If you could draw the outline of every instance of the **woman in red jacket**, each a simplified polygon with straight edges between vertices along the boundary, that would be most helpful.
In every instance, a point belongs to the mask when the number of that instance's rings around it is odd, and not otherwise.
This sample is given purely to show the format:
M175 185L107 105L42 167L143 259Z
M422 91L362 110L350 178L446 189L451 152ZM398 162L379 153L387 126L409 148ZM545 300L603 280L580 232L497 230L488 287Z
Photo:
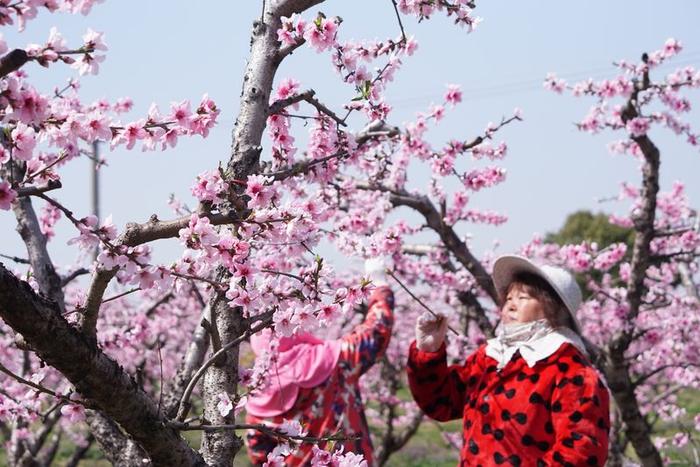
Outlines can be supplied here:
M494 263L493 281L504 302L496 336L469 356L464 364L447 366L444 342L447 324L443 317L436 318L429 314L420 317L416 326L416 340L410 347L408 369L409 383L414 399L427 415L439 421L463 418L463 442L460 465L553 466L604 466L607 457L609 422L609 396L607 388L588 360L575 313L581 302L581 292L572 275L562 269L545 265L539 266L524 258L516 256L502 256Z

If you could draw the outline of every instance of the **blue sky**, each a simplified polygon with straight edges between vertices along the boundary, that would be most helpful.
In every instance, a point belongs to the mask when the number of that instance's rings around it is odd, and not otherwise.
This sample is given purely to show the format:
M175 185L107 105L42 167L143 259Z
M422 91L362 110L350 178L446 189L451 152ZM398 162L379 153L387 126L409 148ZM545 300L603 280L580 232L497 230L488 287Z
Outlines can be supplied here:
M542 78L551 71L573 79L614 77L613 60L638 58L642 52L658 49L669 36L682 40L686 50L675 60L678 64L700 66L700 34L695 23L700 16L700 3L693 0L667 2L662 8L651 0L581 1L544 0L526 2L480 1L476 12L485 20L471 36L441 16L426 22L404 21L407 33L416 37L421 47L414 56L407 60L387 93L394 106L391 123L399 125L442 98L446 83L461 84L466 99L429 137L436 146L451 137L469 139L480 133L489 121L498 121L518 106L524 111L525 121L508 127L499 136L509 144L509 156L502 162L509 172L505 184L472 196L474 206L507 213L511 221L498 228L462 225L459 231L472 234L473 247L478 255L497 239L501 241L500 252L512 252L538 232L557 230L568 213L581 208L621 212L622 206L598 203L595 199L616 194L621 181L639 182L635 161L627 157L610 155L606 148L610 133L594 137L578 132L572 123L585 115L592 101L549 93L542 88ZM86 17L43 13L20 35L10 26L2 31L10 48L46 40L50 26L57 26L71 44L80 44L80 36L89 27L104 33L109 50L99 76L83 78L81 94L85 100L131 96L135 103L134 118L145 114L152 101L165 110L170 102L188 99L196 102L207 91L223 110L218 125L209 138L181 139L176 150L154 153L119 150L107 155L109 163L102 176L102 214L112 213L119 228L129 221L145 221L154 212L162 218L172 217L165 201L171 192L192 205L189 188L198 173L228 159L252 23L260 11L260 2L249 0L207 2L107 0ZM396 37L399 32L390 0L328 1L311 10L342 16L341 39ZM305 49L297 51L282 65L277 79L293 76L332 108L338 108L352 94L336 77L327 58ZM692 204L699 204L698 170L700 153L663 130L651 134L662 150L662 190L678 179L685 180ZM65 189L55 195L79 215L89 213L89 163L80 160L63 171ZM25 69L44 93L64 84L72 70L57 64L46 70L33 63ZM0 253L25 256L19 237L12 228L13 215L0 212ZM76 253L64 244L72 230L63 227L50 247L58 264L72 261ZM157 257L164 259L176 253L174 242L162 242ZM697 111L692 113L690 121L700 128ZM700 102L699 91L690 100ZM360 119L350 123L359 130Z

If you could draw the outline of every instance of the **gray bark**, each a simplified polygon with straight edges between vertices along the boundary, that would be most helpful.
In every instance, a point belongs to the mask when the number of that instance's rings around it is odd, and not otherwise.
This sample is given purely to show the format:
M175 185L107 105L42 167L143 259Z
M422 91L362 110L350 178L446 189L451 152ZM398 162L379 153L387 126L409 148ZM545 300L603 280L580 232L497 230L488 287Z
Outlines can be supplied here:
M88 411L87 421L93 436L106 458L115 466L126 467L132 465L142 465L145 467L152 465L147 454L126 435L122 433L118 425L98 411Z
M276 71L283 57L280 53L277 32L281 25L281 17L287 17L304 11L323 0L281 0L263 3L264 13L262 19L254 22L251 38L251 50L243 81L243 87L240 102L240 111L233 129L231 155L227 164L226 179L245 180L249 175L258 172L262 138L268 114L269 100ZM233 415L222 416L217 409L218 395L224 393L231 396L237 393L238 371L238 345L229 349L218 363L208 368L203 378L204 422L216 425L233 423ZM242 443L233 431L203 432L201 451L206 462L214 466L230 466ZM246 325L238 312L229 307L223 294L218 294L211 300L212 323L223 347L244 333ZM219 278L225 277L225 272L221 269L218 274ZM244 210L246 206L238 205L234 209Z
M173 419L177 416L179 404L185 389L192 377L202 364L208 348L209 343L208 339L209 335L205 327L200 324L195 330L190 344L176 375L172 381L167 387L164 393L163 404L163 411L168 418ZM208 313L208 308L204 310L202 321Z

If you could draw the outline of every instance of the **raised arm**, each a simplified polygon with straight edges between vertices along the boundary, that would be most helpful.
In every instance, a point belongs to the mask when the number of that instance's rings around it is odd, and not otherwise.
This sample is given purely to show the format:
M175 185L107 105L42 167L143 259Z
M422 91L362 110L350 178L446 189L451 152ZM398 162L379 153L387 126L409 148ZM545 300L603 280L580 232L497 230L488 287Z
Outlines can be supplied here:
M342 346L338 364L344 366L355 376L359 377L364 373L378 360L383 356L390 340L394 319L393 311L394 305L394 294L388 286L382 286L375 289L370 296L367 313L364 321L358 325L348 334L342 338Z

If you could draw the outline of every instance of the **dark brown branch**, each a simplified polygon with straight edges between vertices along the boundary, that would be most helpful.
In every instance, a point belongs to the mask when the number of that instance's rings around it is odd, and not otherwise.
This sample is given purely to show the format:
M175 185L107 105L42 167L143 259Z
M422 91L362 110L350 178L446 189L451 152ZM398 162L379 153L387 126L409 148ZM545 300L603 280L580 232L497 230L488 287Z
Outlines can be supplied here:
M19 49L15 49L0 58L0 78L1 78L19 69L27 63L30 59L25 50Z
M346 126L346 124L331 110L315 98L315 90L308 90L303 92L274 102L270 107L268 111L268 115L274 115L279 113L288 107L297 103L304 101L316 108L318 112L328 116L341 126Z
M391 0L393 5L393 6L396 16L400 29L402 38L401 41L402 43L406 43L407 40L404 28L398 8L396 1L397 0Z
M141 224L133 223L127 224L125 232L114 242L115 246L125 245L131 247L160 239L176 237L180 229L187 227L191 219L191 215L184 216L170 221L160 221L154 214L149 221ZM95 336L97 319L103 295L110 281L116 274L116 268L112 270L98 269L93 277L85 304L85 310L81 320L81 328L88 335ZM225 213L211 214L201 214L200 217L207 217L213 225L220 225L236 223L241 221L233 210Z
M80 401L73 401L68 397L59 394L45 387L31 381L25 379L18 375L17 375L0 363L0 372L4 373L8 376L14 379L22 384L29 386L39 392L47 394L52 396L57 399L60 399L67 403L73 403L80 404Z
M344 150L340 150L335 153L322 158L302 161L296 163L290 167L274 172L265 173L265 175L271 177L276 181L307 173L315 167L334 159L341 159L350 155ZM358 148L365 144L371 140L385 137L390 138L397 136L400 132L397 127L390 126L382 122L375 122L369 125L355 136L355 140Z
M106 303L112 301L117 300L123 297L139 291L142 289L140 287L136 287L108 298L103 300L102 299L102 303Z
M170 422L170 425L181 431L202 431L209 432L239 430L256 430L274 437L289 440L313 444L318 444L322 442L335 441L345 441L359 438L359 436L349 436L340 434L323 437L315 437L300 435L290 435L274 428L263 424L250 424L246 423L238 424L216 425L198 424L200 425L192 425L182 422Z
M66 467L78 467L80 461L83 459L94 442L94 438L91 434L87 436L84 446L76 446L72 456L70 458L66 464Z
M305 44L306 40L301 37L298 41L293 44L288 45L280 48L275 58L276 61L280 62L289 55L290 55L298 48Z
M641 376L635 381L633 383L634 386L637 387L643 384L649 380L649 379L665 370L673 368L696 368L700 367L700 364L690 363L678 363L674 364L670 364L662 365L655 369Z
M61 279L61 286L64 287L67 285L76 278L82 275L84 275L89 274L89 270L85 268L79 268L74 271L65 277Z
M2 257L10 260L17 263L22 264L30 264L30 261L24 258L2 254L0 254L0 257Z

